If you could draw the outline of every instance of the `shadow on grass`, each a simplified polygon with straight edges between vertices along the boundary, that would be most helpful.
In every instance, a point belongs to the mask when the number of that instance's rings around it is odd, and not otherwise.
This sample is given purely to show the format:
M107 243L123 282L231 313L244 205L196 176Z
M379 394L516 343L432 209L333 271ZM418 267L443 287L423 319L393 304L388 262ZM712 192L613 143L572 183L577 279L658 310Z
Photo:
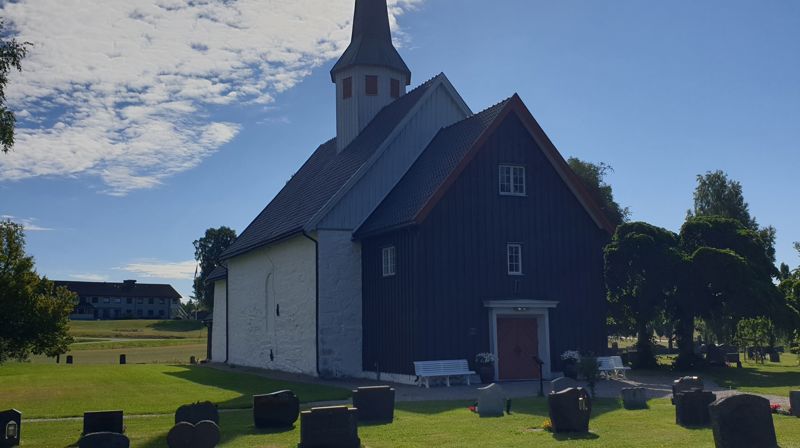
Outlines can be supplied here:
M189 332L201 330L205 327L203 323L199 321L185 320L173 320L169 321L160 321L147 325L147 327L158 331L171 332Z
M411 413L426 415L431 415L455 411L462 411L467 416L474 417L476 420L480 418L477 414L471 412L468 407L474 404L474 401L465 401L460 401L411 402L405 402L397 403L396 409ZM512 400L512 414L517 415L531 416L540 419L545 419L548 415L547 399L542 397L534 397L532 398L517 398ZM596 417L603 414L620 410L624 410L620 401L621 400L601 398L593 401L592 418Z
M588 440L594 440L599 438L599 435L591 432L586 433L554 433L553 438L558 441Z

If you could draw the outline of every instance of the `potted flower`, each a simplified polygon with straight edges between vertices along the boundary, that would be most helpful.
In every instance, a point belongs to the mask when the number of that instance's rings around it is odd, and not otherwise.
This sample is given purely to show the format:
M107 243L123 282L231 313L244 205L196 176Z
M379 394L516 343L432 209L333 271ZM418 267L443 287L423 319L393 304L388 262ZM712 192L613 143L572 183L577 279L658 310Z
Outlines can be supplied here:
M486 352L482 353L477 353L475 361L477 366L477 370L482 383L487 384L494 382L494 363L496 362L496 358L494 354Z
M580 355L578 351L572 350L567 350L561 354L562 365L563 375L569 378L577 379L578 375L578 369L577 365L580 360Z

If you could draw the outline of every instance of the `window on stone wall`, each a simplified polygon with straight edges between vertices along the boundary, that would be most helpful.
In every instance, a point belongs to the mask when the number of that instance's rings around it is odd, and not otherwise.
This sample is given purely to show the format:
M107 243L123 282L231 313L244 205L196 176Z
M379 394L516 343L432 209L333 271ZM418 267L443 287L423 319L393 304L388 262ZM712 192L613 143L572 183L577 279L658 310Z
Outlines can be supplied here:
M393 245L382 249L382 273L383 277L388 277L396 275L396 249Z
M378 76L372 75L367 75L365 80L366 82L366 95L373 96L378 96Z

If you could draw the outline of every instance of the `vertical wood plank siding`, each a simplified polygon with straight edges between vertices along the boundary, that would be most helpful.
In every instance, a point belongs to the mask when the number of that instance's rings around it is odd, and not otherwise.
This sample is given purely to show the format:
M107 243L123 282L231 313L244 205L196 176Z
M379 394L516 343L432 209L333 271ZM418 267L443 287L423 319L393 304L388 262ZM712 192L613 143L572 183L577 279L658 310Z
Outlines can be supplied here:
M384 372L413 374L412 361L465 358L472 362L476 353L490 350L489 313L482 303L486 300L515 299L553 300L561 302L550 313L551 367L560 371L559 354L568 349L578 349L601 353L606 348L605 307L602 250L609 238L594 222L559 176L516 116L511 113L421 225L368 239L363 242L363 369L374 370L377 361ZM498 164L525 165L527 197L498 195ZM523 276L508 276L506 261L506 245L509 241L523 243ZM381 277L380 249L390 245L397 246L397 276L392 278Z

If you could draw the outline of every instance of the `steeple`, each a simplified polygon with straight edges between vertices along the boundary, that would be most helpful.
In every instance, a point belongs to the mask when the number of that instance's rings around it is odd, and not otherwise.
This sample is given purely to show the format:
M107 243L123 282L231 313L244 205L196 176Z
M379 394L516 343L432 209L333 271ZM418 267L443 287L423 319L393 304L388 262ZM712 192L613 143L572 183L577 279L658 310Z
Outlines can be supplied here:
M337 146L340 151L346 148L370 122L381 109L404 94L411 80L411 72L397 51L392 42L387 4L387 0L356 0L351 43L331 71L331 79L336 84L337 100Z

